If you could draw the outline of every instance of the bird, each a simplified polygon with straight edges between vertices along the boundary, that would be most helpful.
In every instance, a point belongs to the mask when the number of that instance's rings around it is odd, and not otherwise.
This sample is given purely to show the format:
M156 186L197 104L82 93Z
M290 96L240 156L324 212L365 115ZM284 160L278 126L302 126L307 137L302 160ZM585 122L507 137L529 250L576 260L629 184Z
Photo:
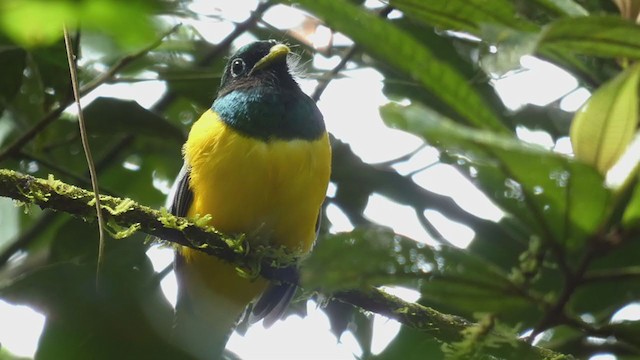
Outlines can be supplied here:
M169 212L177 216L194 217L210 214L209 225L226 234L246 234L250 247L252 242L283 247L301 256L309 253L316 239L321 210L330 178L331 164L331 148L323 117L315 102L303 92L294 77L287 60L292 51L286 44L273 40L254 41L238 49L226 62L217 95L213 103L192 126L182 150L184 162L169 196ZM254 302L252 320L263 319L269 324L281 318L297 288L291 283L271 282L263 278L251 279L239 275L236 266L188 247L178 247L175 252L174 268L178 282L178 295L173 336L177 344L197 359L218 359L237 322L249 304Z

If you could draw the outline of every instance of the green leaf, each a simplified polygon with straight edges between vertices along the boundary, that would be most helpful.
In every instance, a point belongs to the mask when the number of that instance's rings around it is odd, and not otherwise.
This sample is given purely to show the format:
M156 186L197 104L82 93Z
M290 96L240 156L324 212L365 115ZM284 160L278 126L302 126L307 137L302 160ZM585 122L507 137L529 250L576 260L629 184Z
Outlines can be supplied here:
M507 137L458 125L416 105L405 107L390 105L382 108L382 114L387 124L421 136L428 142L439 149L459 167L467 171L484 193L523 223L528 225L536 235L547 241L554 241L572 250L580 250L588 237L598 230L608 210L610 193L603 185L603 178L591 167L550 151Z
M0 116L5 104L13 100L22 83L24 69L26 65L26 53L23 49L9 45L0 44Z
M181 144L184 140L184 136L180 130L161 117L144 108L134 101L100 97L89 104L84 110L84 115L86 119L88 132L92 135L105 134L112 135L117 133L124 134L133 134L152 137L168 139L172 139Z
M640 222L640 186L636 184L628 204L624 211L622 222L623 225L628 228L631 227L637 227Z
M589 15L588 11L583 7L574 1L572 0L533 0L532 2L536 3L539 6L556 15L562 16L573 17L578 17L585 16Z
M395 234L390 229L375 227L357 229L352 232L329 235L319 242L309 258L305 260L301 274L302 281L306 288L314 289L321 288L329 292L344 289L351 289L363 287L369 285L382 285L401 284L406 285L429 275L435 263L434 251L425 245Z
M404 12L406 16L421 20L439 28L463 31L478 35L482 34L479 27L483 24L496 24L515 29L524 30L536 30L535 25L517 17L515 8L510 1L504 0L487 1L483 0L432 0L428 1L416 0L391 0L390 4Z
M104 170L100 177L101 184L114 191L121 196L128 197L143 204L154 207L164 206L167 195L158 189L159 185L164 186L166 190L173 182L182 164L181 147L182 143L176 141L169 144L159 138L145 138L137 137L127 150L125 155L115 164ZM125 163L130 166L125 167Z
M421 45L429 49L437 59L450 65L464 77L475 80L468 83L487 100L487 104L494 112L499 113L504 109L504 105L495 92L494 88L487 82L489 76L484 76L478 70L478 66L472 58L477 51L477 46L454 37L444 35L436 31L430 25L402 17L403 18L389 20L390 23L408 33L412 34ZM402 99L406 98L421 102L431 108L459 122L466 123L465 119L440 100L433 90L427 89L408 76L400 74L385 63L380 61L371 61L367 56L361 60L363 66L375 66L384 76L384 92L389 98Z
M8 0L0 4L0 29L18 43L27 47L32 47L50 44L62 38L62 30L64 25L75 26L76 24L97 31L110 33L122 45L128 46L148 43L154 36L153 26L148 15L155 6L153 1L147 0L130 1L90 0L75 1L71 0Z
M533 53L537 47L540 37L540 33L519 31L508 27L499 25L488 24L480 26L483 40L495 47L495 52L488 52L482 55L481 65L485 72L494 74L501 76L512 70L520 68L520 60L522 56L529 55Z
M618 17L604 16L582 17L561 19L552 23L543 31L540 43L540 50L558 50L593 56L620 58L626 57L636 59L640 58L640 26Z
M635 65L600 87L575 115L570 132L573 150L577 158L593 166L603 173L607 172L622 155L633 138L638 122L638 87L640 79L640 65Z
M61 40L55 43L45 47L40 47L30 50L29 52L33 59L35 67L42 81L45 92L45 106L49 107L54 103L59 102L63 99L71 98L71 85L70 76L66 54L66 49L63 41Z
M419 302L447 313L454 314L469 318L478 312L493 313L502 320L511 324L524 323L532 324L541 314L536 304L521 296L512 283L507 279L507 275L494 265L467 252L454 248L443 248L438 253L440 266L437 274L433 275L429 281L422 282L420 289L422 296Z
M617 337L623 339L632 340L628 343L632 344L636 342L640 337L640 321L632 321L626 320L606 326L606 330L612 332Z
M573 114L562 110L558 104L550 104L546 106L539 106L531 104L527 104L509 116L509 120L516 124L524 126L529 129L542 130L551 135L554 140L564 137L568 134Z
M590 314L597 319L602 319L607 317L623 306L630 303L637 302L640 295L640 282L631 277L626 279L620 280L600 281L588 283L580 287L576 290L568 304L567 309L576 316L583 314ZM634 250L638 250L627 248L627 251Z
M400 285L414 288L418 285L423 296L421 301L428 302L453 313L469 316L476 311L489 311L502 315L509 314L508 320L514 319L514 313L527 320L539 315L534 306L514 289L505 272L488 262L461 249L445 246L435 249L396 234L384 228L369 227L357 229L351 232L327 236L320 241L317 247L301 267L302 282L305 288L315 289L330 292L346 289L353 289L373 285Z
M351 37L356 43L364 48L371 55L385 62L419 82L423 86L431 91L440 99L464 118L466 122L477 127L491 129L498 131L507 131L498 116L492 111L490 105L469 85L469 81L448 64L439 60L425 47L420 44L414 37L372 14L341 0L331 0L323 1L304 0L300 1L290 1L299 4L322 17L329 25Z
M327 291L358 288L373 285L413 285L416 281L433 277L453 275L485 283L490 283L498 287L507 285L508 280L501 270L480 259L457 248L447 247L435 249L397 234L386 228L373 227L359 228L351 232L329 235L321 240L310 257L306 259L302 268L302 280L307 288L321 288Z
M202 109L207 109L212 103L216 95L216 91L221 79L221 73L217 72L214 73L212 69L174 69L164 70L158 73L158 79L166 81L169 91L189 99Z

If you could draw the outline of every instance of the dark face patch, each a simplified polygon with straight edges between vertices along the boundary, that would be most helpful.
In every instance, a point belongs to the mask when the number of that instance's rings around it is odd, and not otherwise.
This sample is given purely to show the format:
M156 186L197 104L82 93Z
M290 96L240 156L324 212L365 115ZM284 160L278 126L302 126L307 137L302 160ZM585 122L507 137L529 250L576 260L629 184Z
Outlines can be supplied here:
M245 89L260 86L272 86L297 87L297 85L289 73L285 58L272 63L266 68L253 73L251 71L255 64L268 54L271 48L278 43L274 40L267 40L265 41L258 41L242 47L230 58L226 65L218 94L218 98L236 89Z

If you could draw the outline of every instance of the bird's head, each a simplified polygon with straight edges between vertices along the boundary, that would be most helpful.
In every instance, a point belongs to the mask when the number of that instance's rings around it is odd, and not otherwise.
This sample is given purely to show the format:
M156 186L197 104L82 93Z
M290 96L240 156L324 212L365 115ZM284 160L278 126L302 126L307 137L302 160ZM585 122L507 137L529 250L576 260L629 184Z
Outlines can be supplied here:
M254 42L243 47L230 57L225 67L218 95L220 97L232 91L250 88L258 86L281 87L296 87L297 85L295 81L289 72L287 61L287 57L290 53L289 47L274 40L266 40Z
M290 50L287 46L272 40L254 42L241 48L230 58L226 65L217 97L212 106L212 110L227 124L244 135L267 141L271 139L319 139L325 132L323 118L314 101L304 94L290 73L287 61Z

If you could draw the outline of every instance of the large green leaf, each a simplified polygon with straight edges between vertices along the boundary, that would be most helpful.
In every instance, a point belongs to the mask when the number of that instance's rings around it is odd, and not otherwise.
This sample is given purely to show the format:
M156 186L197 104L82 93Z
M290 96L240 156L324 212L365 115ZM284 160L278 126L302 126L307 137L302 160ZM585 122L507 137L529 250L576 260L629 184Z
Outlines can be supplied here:
M575 53L594 56L619 58L627 57L636 59L640 58L640 26L619 17L603 16L584 17L560 19L552 23L543 31L539 46L541 51L552 50L568 51Z
M320 289L327 292L364 287L372 285L398 285L413 288L419 288L422 294L421 302L445 311L469 317L478 311L492 312L512 323L519 321L530 321L539 314L535 306L520 293L511 282L503 270L491 263L465 251L454 247L443 247L435 249L396 234L384 228L369 227L325 237L302 266L302 281L305 288Z
M165 192L173 182L182 164L181 143L177 142L168 143L156 138L144 138L138 137L122 155L113 160L113 165L104 170L100 177L100 183L120 196L131 198L143 204L157 208L165 205L166 194L160 191L164 187Z
M437 59L428 48L424 47L412 36L380 18L343 0L331 0L323 1L303 0L294 2L300 4L324 19L329 25L337 30L345 33L370 54L381 60L386 62L417 81L422 86L430 90L445 103L464 118L467 123L482 128L505 131L505 127L484 99L469 85L468 81L449 65Z
M168 86L169 91L185 97L202 109L207 109L211 104L215 98L215 94L221 79L221 72L215 72L211 69L191 69L187 70L177 69L172 69L163 71L158 74L159 79L166 81Z
M302 268L302 280L307 288L321 288L327 291L333 291L377 285L406 285L415 286L418 280L425 280L429 278L447 278L452 275L482 284L491 284L496 287L507 286L509 282L501 270L484 261L457 248L447 247L436 249L396 234L387 228L373 227L357 228L352 232L329 235L321 240L310 257L306 259Z
M88 132L92 135L105 134L134 134L144 136L149 136L159 138L172 139L182 144L185 138L182 131L171 124L161 117L144 108L134 101L100 97L87 106L84 110L84 114L86 119Z
M593 94L576 114L572 123L570 135L574 153L577 158L593 166L603 173L607 172L623 154L633 137L638 124L638 87L640 79L640 66L636 65L621 73L616 77L599 88Z
M502 206L522 223L528 224L535 234L546 241L553 241L572 250L581 249L587 238L598 230L607 214L610 196L609 192L603 185L603 179L593 168L556 153L506 137L483 131L477 131L455 124L419 106L400 107L394 104L382 109L382 114L388 124L421 136L445 153L456 165L465 169L489 197Z
M574 0L533 0L532 2L551 13L557 15L561 16L576 17L585 16L589 15L588 11Z
M353 232L327 236L320 241L309 258L305 260L302 272L302 279L305 286L311 289L321 288L327 291L333 291L363 287L370 285L392 285L414 283L419 279L428 277L435 264L435 254L432 248L395 234L391 230L384 228L371 227L354 230Z
M157 6L153 0L122 1L102 0L84 0L80 1L64 0L7 0L0 3L0 30L19 43L31 47L46 44L50 44L62 38L62 26L75 26L79 24L87 28L109 33L123 45L142 44L153 38L153 25L148 15Z
M507 280L507 275L498 270L495 266L468 253L454 248L444 248L438 253L441 257L440 261L443 265L438 271L442 274L434 275L430 281L421 283L420 289L422 296L420 303L447 313L470 318L477 313L493 313L504 322L514 325L521 323L526 324L533 324L541 315L540 310L535 303L523 296L518 288Z
M535 25L517 17L514 5L509 0L497 0L493 1L479 0L433 0L429 1L415 0L391 0L391 5L403 11L407 16L421 20L443 29L464 31L476 35L481 35L480 26L484 24L496 24L519 30L536 30Z
M504 106L502 101L497 95L493 87L486 81L489 77L482 74L472 57L477 51L476 45L438 31L428 24L423 23L407 17L388 20L395 26L413 35L424 47L428 48L437 59L450 65L464 77L473 80L468 83L487 100L487 106L491 106L494 112L499 113L503 112ZM384 92L388 97L400 99L408 98L414 101L419 101L431 108L464 124L466 119L452 109L437 96L437 90L428 89L418 83L409 76L402 74L382 61L371 61L366 55L361 61L364 66L374 65L384 76Z
M48 46L35 48L29 50L31 56L37 69L38 74L42 80L45 92L45 105L49 107L64 100L70 99L72 94L70 75L64 42L60 40Z
M13 98L18 91L22 83L23 73L26 63L26 53L23 49L9 45L0 43L0 115L1 115L5 104L13 99Z
M626 207L623 214L622 221L623 225L628 228L637 228L640 223L640 186L636 185L633 189L629 202Z

